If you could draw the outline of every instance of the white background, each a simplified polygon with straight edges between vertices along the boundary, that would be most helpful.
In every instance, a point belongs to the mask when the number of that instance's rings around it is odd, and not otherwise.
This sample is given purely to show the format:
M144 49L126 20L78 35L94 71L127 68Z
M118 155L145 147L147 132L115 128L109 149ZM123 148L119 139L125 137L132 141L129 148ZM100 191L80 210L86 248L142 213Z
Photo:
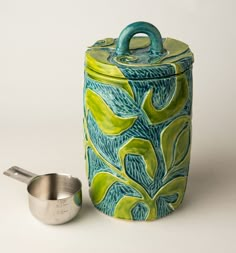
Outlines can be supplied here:
M236 136L235 132L236 126L236 78L235 61L236 57L235 42L236 38L235 19L236 4L234 0L164 0L106 1L54 0L0 0L0 172L0 252L53 252L83 252L164 252L193 252L236 252L236 171L235 164ZM87 180L85 174L82 121L83 114L82 101L83 75L83 64L86 47L105 37L117 37L122 29L128 24L139 20L149 21L158 27L164 37L170 37L182 40L189 44L195 55L194 73L193 141L190 173L185 199L182 206L170 216L154 222L130 222L109 218L93 208L88 196ZM80 178L83 183L83 207L78 217L70 223L59 226L51 226L43 225L32 217L28 209L27 202L26 186L2 175L3 171L13 165L17 165L39 174L51 172L61 172L68 173Z

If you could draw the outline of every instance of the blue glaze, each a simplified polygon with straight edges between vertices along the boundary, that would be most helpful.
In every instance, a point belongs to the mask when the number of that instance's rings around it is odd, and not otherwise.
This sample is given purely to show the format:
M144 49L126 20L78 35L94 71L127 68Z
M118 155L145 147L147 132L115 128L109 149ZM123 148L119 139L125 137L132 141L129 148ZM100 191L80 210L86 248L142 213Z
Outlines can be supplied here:
M104 83L85 73L84 97L86 91L90 90L97 94L108 107L114 115L123 119L135 118L134 123L126 130L119 134L105 134L100 128L95 119L96 112L101 113L99 105L93 114L85 109L86 137L93 145L86 148L86 158L88 162L88 176L89 186L93 184L94 177L101 172L105 172L117 178L106 190L100 202L95 204L96 208L111 216L116 216L116 207L124 197L132 197L141 199L131 207L129 219L136 220L156 219L167 215L173 211L179 196L176 192L171 191L156 197L158 193L170 183L179 178L187 178L189 169L189 163L184 163L179 167L171 167L171 173L167 174L167 167L161 138L164 131L170 127L172 123L184 116L191 117L192 109L192 67L193 60L190 49L183 51L177 56L171 56L172 62L162 63L168 53L162 45L167 41L161 38L159 31L153 26L145 22L139 22L132 24L122 31L118 40L108 39L95 44L94 57L101 57L104 62L104 52L110 52L106 64L115 65L119 71L115 70L115 74L121 72L131 88L134 98L128 92L120 86L114 84L116 77L110 84L107 78ZM148 93L153 90L150 104L157 110L165 110L171 102L176 92L178 77L181 74L187 77L187 87L186 92L188 96L177 112L157 123L151 121L143 106ZM121 160L120 151L134 138L149 141L154 150L154 154L158 162L155 172L151 178L148 173L147 164L143 156L138 154L127 153L124 158L124 165ZM150 37L151 45L146 48L131 50L129 48L130 41L135 33L145 33ZM144 197L145 193L152 201L157 211L154 216L150 216L152 206ZM190 139L185 141L186 150L181 162L186 158L190 147ZM176 147L182 143L177 137L173 144L173 153L179 152ZM96 50L101 50L101 55L96 56ZM135 184L130 184L131 180ZM98 64L97 68L102 67ZM135 182L140 188L136 187Z
M146 22L139 21L131 24L126 27L120 34L118 41L117 40L116 53L118 55L123 55L130 54L129 45L129 43L131 39L134 35L138 33L142 33L146 34L150 37L151 43L150 50L150 54L156 55L160 55L164 53L161 34L157 28L151 24Z

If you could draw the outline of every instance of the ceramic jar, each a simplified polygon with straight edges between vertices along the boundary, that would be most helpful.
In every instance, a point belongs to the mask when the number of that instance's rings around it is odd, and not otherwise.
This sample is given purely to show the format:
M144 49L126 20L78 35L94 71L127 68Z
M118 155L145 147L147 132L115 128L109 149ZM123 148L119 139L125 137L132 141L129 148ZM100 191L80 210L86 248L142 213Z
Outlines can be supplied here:
M167 215L177 208L182 202L186 187L189 169L191 136L192 79L192 71L193 55L186 43L170 38L162 38L160 33L156 27L146 22L137 22L129 25L122 31L118 39L108 38L98 41L86 51L85 68L84 101L84 124L86 161L87 173L90 189L90 195L94 206L105 214L119 218L131 220L154 220ZM133 36L139 33L148 35L141 37Z

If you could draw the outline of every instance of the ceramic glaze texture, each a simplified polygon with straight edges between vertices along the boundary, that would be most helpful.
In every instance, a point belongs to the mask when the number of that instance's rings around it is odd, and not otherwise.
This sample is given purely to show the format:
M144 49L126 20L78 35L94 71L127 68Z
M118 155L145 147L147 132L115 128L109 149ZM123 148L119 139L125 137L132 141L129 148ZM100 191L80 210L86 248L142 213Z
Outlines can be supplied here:
M96 42L86 53L85 70L84 101L84 119L86 164L91 198L96 208L108 215L123 219L136 220L154 220L170 213L181 204L185 192L189 168L191 136L192 77L192 69L193 56L187 45L182 42L172 39L162 39L152 30L153 26L144 22L139 22L130 25L133 32L130 37L135 33L140 32L154 35L160 45L156 46L148 37L136 37L130 38L129 48L122 48L121 33L119 40L110 38Z

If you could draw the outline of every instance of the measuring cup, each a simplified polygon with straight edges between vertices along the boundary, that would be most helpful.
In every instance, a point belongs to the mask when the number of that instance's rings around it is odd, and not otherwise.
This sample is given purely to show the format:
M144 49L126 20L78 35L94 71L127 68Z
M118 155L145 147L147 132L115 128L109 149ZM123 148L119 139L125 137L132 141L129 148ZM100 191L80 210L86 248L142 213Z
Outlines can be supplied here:
M28 197L29 201L29 207L32 215L42 222L48 224L62 224L67 222L75 217L78 213L81 207L82 202L82 198L81 183L79 179L75 178L70 175L64 174L58 174L54 173L42 175L37 175L31 172L25 170L16 166L14 166L4 172L4 174L19 181L23 182L27 184Z

